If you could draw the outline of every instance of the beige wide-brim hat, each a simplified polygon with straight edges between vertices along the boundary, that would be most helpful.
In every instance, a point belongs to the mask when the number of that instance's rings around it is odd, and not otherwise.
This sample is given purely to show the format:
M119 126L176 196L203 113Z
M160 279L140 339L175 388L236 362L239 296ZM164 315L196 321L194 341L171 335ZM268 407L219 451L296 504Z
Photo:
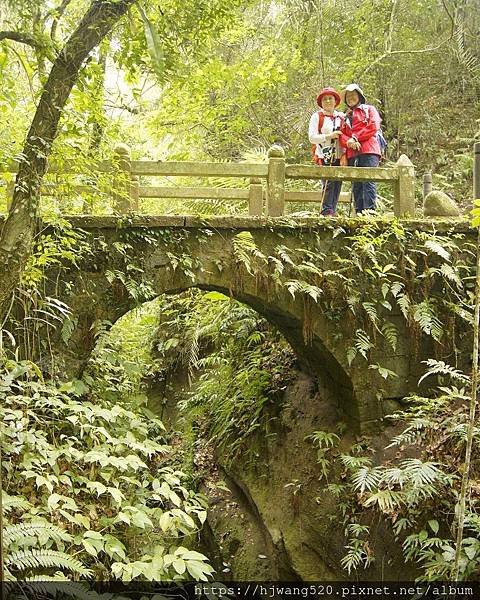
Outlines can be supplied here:
M358 92L360 99L360 101L363 105L366 101L365 96L363 91L359 85L355 83L354 83L347 85L341 92L341 98L344 103L346 103L345 100L345 96L348 91L357 91L357 94Z

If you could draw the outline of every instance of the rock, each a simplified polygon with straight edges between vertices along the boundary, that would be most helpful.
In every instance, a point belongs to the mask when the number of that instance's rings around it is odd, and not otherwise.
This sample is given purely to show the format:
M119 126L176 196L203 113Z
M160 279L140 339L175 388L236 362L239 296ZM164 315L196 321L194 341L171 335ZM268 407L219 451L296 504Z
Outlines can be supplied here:
M423 207L423 214L428 217L447 216L460 216L460 211L456 202L445 193L441 191L434 190L427 194L424 200Z

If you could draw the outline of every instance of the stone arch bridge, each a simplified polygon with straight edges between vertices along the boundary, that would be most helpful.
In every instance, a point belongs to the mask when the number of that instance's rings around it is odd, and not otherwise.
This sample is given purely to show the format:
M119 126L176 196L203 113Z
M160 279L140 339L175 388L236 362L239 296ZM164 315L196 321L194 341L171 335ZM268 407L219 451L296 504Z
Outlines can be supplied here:
M247 255L254 260L257 250L268 258L281 246L287 254L302 245L327 257L348 241L348 233L361 219L345 221L312 219L296 220L231 217L212 217L207 220L196 217L156 217L138 216L129 218L84 216L69 218L74 227L83 230L88 246L77 266L47 273L49 293L71 306L74 329L66 344L59 339L56 344L57 352L64 357L70 375L80 372L95 344L93 329L96 321L108 321L113 323L140 302L160 294L178 292L194 287L204 290L217 290L250 306L278 328L294 349L302 366L319 377L338 400L340 409L351 422L365 432L392 410L403 397L415 390L421 368L422 352L428 356L428 343L413 357L411 336L399 311L388 316L398 328L398 343L394 351L380 335L370 353L370 363L379 363L399 374L393 379L376 378L364 360L355 360L349 366L346 349L352 336L352 322L346 319L336 319L314 302L306 303L301 294L291 294L286 286L273 285L268 279L239 261L239 240L243 240ZM420 226L432 231L432 225L424 221L409 221L406 226L414 229ZM473 237L466 223L458 223L455 229ZM439 223L435 229L451 229L451 225Z

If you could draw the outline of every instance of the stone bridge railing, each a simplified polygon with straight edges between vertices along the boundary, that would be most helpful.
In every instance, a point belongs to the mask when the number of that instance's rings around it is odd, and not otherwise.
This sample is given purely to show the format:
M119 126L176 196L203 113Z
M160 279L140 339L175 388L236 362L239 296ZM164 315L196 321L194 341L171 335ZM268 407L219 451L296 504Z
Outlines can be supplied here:
M185 199L194 200L210 199L247 201L250 216L280 216L285 213L285 202L320 203L321 191L288 191L284 183L289 180L312 180L327 179L345 181L374 181L391 183L394 190L394 214L399 217L415 215L415 176L413 163L403 154L393 167L362 168L354 167L321 167L310 165L286 164L283 148L274 145L268 152L268 163L167 162L157 161L132 160L127 146L119 145L115 150L112 161L96 161L88 173L82 173L78 161L65 161L61 164L50 163L42 193L46 196L61 195L61 181L68 176L81 176L84 184L72 183L71 188L78 194L95 192L95 174L105 173L111 176L108 185L114 211L120 214L139 211L139 198ZM140 185L150 177L197 177L204 178L215 177L248 179L249 187L225 188L199 186L193 187ZM12 163L0 171L15 173L18 167L17 163ZM55 175L55 182L47 180L50 174ZM8 184L11 193L14 184L11 180ZM350 198L348 194L343 200L349 202ZM105 182L102 189L105 195Z

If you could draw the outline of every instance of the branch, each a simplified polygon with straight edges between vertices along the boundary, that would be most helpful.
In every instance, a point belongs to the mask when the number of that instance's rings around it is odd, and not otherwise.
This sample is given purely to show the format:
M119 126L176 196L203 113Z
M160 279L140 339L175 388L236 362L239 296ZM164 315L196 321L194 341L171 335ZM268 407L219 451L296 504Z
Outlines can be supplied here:
M44 40L36 38L28 33L13 31L0 31L0 42L3 40L10 40L27 45L37 52L37 58L43 52L46 58L53 63L54 61L54 57L51 46Z
M89 55L133 4L136 0L92 0L90 7L76 29L71 35L56 58L46 82L26 139L16 180L13 200L8 217L3 226L0 239L0 318L4 314L12 294L20 279L22 272L30 254L38 215L40 188L46 169L53 142L57 135L59 122L73 87L77 80L82 66Z
M393 50L385 53L376 59L367 66L362 73L358 78L359 80L363 77L375 66L386 59L391 57L395 55L410 54L418 54L436 51L448 42L450 41L452 36L451 36L443 41L435 47L430 47L422 49L414 50Z
M388 31L386 36L385 45L385 49L387 53L390 53L392 48L392 43L394 27L394 24L398 2L398 0L392 0L391 5L390 20L389 18Z
M62 17L71 1L72 0L63 0L61 4L58 8L52 10L46 17L54 16L51 28L50 36L53 41L55 39L56 31L58 24L58 22Z
M15 41L29 46L37 50L43 48L43 45L37 41L34 37L26 33L14 31L0 31L0 41L5 40L5 39Z
M454 15L452 15L449 9L445 0L442 0L442 4L444 8L444 9L448 16L451 22L452 26L452 33L456 26L456 21Z

